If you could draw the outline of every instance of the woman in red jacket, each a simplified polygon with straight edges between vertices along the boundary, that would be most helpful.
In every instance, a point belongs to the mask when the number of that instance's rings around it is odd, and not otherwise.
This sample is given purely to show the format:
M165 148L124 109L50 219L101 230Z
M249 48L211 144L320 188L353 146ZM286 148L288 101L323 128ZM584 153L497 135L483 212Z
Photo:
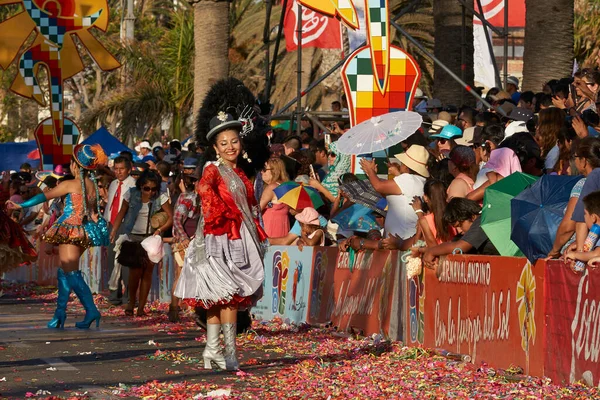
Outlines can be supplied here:
M253 185L238 165L239 158L244 155L240 134L243 124L225 112L221 112L210 121L210 130L205 137L216 153L216 161L208 163L197 186L197 191L201 200L201 216L195 238L188 247L183 269L175 293L179 298L196 298L199 304L207 310L207 342L203 355L206 368L210 369L213 363L223 369L233 370L239 368L235 341L238 309L250 308L261 297L264 274L263 256L266 236L257 220L259 209L254 193ZM221 329L223 329L225 344L224 356L220 353L219 338Z

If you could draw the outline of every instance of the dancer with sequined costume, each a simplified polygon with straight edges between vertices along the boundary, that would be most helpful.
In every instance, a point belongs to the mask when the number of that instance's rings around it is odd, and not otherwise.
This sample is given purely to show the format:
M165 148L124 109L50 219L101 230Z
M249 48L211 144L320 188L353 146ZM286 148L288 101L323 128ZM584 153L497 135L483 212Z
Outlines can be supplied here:
M263 258L266 235L258 223L258 205L254 195L253 185L237 163L244 155L240 135L242 123L223 111L210 121L210 130L206 135L206 139L216 153L216 161L208 163L196 188L201 200L201 215L196 236L188 248L183 270L175 294L181 298L195 297L207 311L207 342L203 355L205 368L210 369L213 363L223 369L234 370L239 368L236 347L237 323L237 310L252 307L261 296L264 274ZM221 328L224 336L225 350L222 356L219 346L219 339Z
M53 319L47 324L48 328L60 328L65 326L67 304L71 290L75 292L85 309L86 313L84 320L75 324L76 328L87 329L95 321L98 328L101 316L96 306L90 289L84 280L79 267L79 260L85 249L94 246L108 246L108 227L105 220L100 216L99 207L99 194L93 171L106 165L107 157L100 146L78 145L74 147L73 156L70 166L71 173L80 179L63 182L55 188L47 192L39 194L20 204L12 202L7 202L8 207L17 208L28 208L54 198L66 196L63 215L53 224L43 236L44 241L58 245L59 257L62 266L58 269L58 291L57 306Z

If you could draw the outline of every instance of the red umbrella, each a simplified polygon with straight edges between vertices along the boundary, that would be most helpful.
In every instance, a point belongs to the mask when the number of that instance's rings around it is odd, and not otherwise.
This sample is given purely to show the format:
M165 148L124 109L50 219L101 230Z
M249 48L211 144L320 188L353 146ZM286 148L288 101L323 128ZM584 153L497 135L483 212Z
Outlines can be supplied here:
M40 159L40 154L39 149L36 149L27 154L27 158L30 159L35 160Z

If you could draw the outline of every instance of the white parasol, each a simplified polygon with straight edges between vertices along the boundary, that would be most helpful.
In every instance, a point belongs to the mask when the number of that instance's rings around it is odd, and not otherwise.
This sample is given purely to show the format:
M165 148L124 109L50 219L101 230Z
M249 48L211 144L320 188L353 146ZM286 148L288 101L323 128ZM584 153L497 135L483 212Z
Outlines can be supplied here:
M343 154L354 155L369 154L387 149L397 144L406 139L413 134L421 127L422 121L421 115L415 112L407 111L398 111L374 117L355 126L342 135L337 142L339 152Z

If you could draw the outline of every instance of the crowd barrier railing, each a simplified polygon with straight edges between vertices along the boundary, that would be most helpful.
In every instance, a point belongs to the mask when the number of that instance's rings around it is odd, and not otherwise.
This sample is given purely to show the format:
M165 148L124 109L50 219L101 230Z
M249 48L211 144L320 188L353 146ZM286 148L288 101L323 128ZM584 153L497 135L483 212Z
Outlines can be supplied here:
M600 271L588 268L581 274L575 274L561 260L539 261L534 266L524 258L457 255L441 258L438 270L424 269L419 276L407 279L405 265L397 251L359 252L352 261L349 255L331 247L305 247L301 252L296 246L272 246L265 256L265 278L262 298L252 311L256 318L267 320L279 318L290 323L331 324L342 330L367 335L380 334L393 340L402 340L406 345L442 349L467 356L476 364L484 362L495 368L521 367L526 374L550 377L554 382L567 383L582 380L593 386L600 386ZM4 280L35 281L42 285L53 285L59 263L56 255L41 254L37 263L18 268L4 275ZM93 291L97 293L107 290L108 275L107 249L91 248L82 258L80 267ZM154 272L151 300L169 301L175 274L175 266L170 246L165 245L165 256Z

